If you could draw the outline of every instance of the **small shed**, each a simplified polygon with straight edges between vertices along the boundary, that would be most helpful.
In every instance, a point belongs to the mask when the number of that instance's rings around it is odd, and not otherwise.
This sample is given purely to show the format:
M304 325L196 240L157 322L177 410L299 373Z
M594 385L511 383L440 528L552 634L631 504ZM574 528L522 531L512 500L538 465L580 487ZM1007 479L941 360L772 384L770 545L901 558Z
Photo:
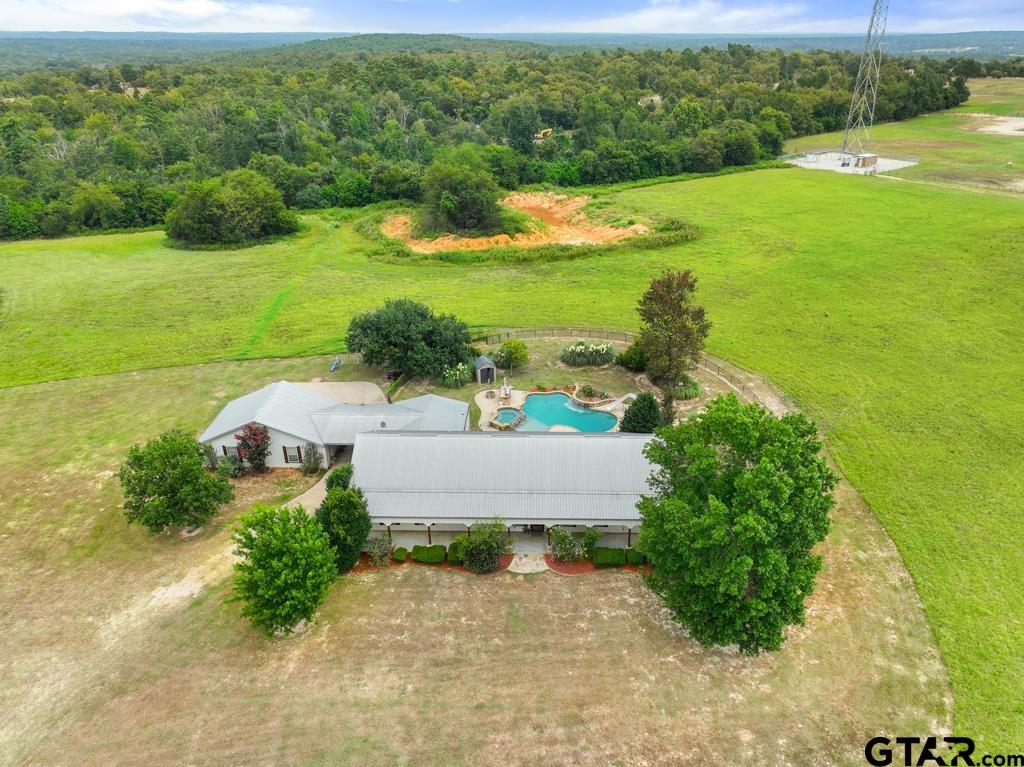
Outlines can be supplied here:
M878 166L878 157L876 154L866 153L859 154L854 157L854 167L863 168Z
M481 355L475 359L475 373L477 382L483 384L493 384L496 379L496 363L487 356Z

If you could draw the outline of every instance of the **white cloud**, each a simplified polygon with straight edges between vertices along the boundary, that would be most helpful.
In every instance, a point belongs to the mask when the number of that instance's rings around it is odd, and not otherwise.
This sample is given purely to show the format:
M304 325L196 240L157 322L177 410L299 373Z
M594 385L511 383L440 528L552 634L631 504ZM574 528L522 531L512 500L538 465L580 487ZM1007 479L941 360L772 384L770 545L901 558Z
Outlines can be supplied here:
M856 8L847 8L843 17L823 17L821 7L811 3L786 1L757 3L744 5L718 0L650 0L647 5L635 10L589 18L581 18L538 24L534 21L529 26L530 30L550 32L635 33L861 34L866 27L870 3L864 5L862 14L856 13ZM925 4L932 12L929 18L917 19L893 15L888 28L893 31L935 32L1019 28L1024 27L1021 11L987 7L984 2L976 9L990 16L965 14L962 3L948 0L935 0ZM522 18L506 26L509 31L522 27Z
M75 0L0 0L0 27L7 30L114 31L147 31L268 32L305 31L312 27L312 12L308 7L258 2L236 2L232 0L101 0L85 3Z

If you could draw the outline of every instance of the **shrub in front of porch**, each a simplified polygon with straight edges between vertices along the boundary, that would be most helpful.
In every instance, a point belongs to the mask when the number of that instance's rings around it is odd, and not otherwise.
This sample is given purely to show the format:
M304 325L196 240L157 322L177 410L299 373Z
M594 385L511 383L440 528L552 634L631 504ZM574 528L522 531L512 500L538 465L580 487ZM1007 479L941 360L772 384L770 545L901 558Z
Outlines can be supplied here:
M618 567L626 564L626 551L623 549L604 547L595 547L593 555L593 565L598 568L609 567Z
M393 557L396 562L400 563L404 563L408 558L408 550L404 547L396 547L393 552Z
M449 564L461 567L464 563L464 553L465 541L463 536L459 536L448 546L447 556Z
M446 549L444 545L438 544L428 546L418 545L413 546L411 557L414 562L426 564L441 564L445 562L446 556Z
M579 540L571 533L561 528L553 527L549 529L552 553L555 559L561 562L574 562L582 559L582 553Z
M502 556L511 552L511 545L506 524L500 520L495 520L490 522L477 524L472 529L472 535L457 537L461 542L462 550L463 566L475 573L480 574L493 571L499 566Z

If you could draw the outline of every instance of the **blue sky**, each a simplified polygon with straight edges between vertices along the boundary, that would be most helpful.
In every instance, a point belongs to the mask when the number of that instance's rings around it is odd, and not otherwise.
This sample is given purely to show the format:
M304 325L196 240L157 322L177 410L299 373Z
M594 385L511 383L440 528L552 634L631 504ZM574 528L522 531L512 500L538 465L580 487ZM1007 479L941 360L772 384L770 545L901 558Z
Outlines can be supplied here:
M811 33L862 32L870 7L870 0L531 0L362 0L125 0L0 0L0 28L11 30L142 30L235 32L334 31L377 32L594 32ZM889 30L908 32L940 32L988 30L1024 30L1024 0L891 0Z

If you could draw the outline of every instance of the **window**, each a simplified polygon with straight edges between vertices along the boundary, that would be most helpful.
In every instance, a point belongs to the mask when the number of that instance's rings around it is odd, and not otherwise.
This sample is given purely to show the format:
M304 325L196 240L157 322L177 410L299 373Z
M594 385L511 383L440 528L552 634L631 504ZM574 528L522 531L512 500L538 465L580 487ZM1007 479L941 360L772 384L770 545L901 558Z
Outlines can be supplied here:
M283 447L285 463L302 463L302 453L301 448L297 446L293 447L288 447Z
M222 446L224 456L229 456L234 458L238 460L241 460L238 452L238 448L233 446Z

